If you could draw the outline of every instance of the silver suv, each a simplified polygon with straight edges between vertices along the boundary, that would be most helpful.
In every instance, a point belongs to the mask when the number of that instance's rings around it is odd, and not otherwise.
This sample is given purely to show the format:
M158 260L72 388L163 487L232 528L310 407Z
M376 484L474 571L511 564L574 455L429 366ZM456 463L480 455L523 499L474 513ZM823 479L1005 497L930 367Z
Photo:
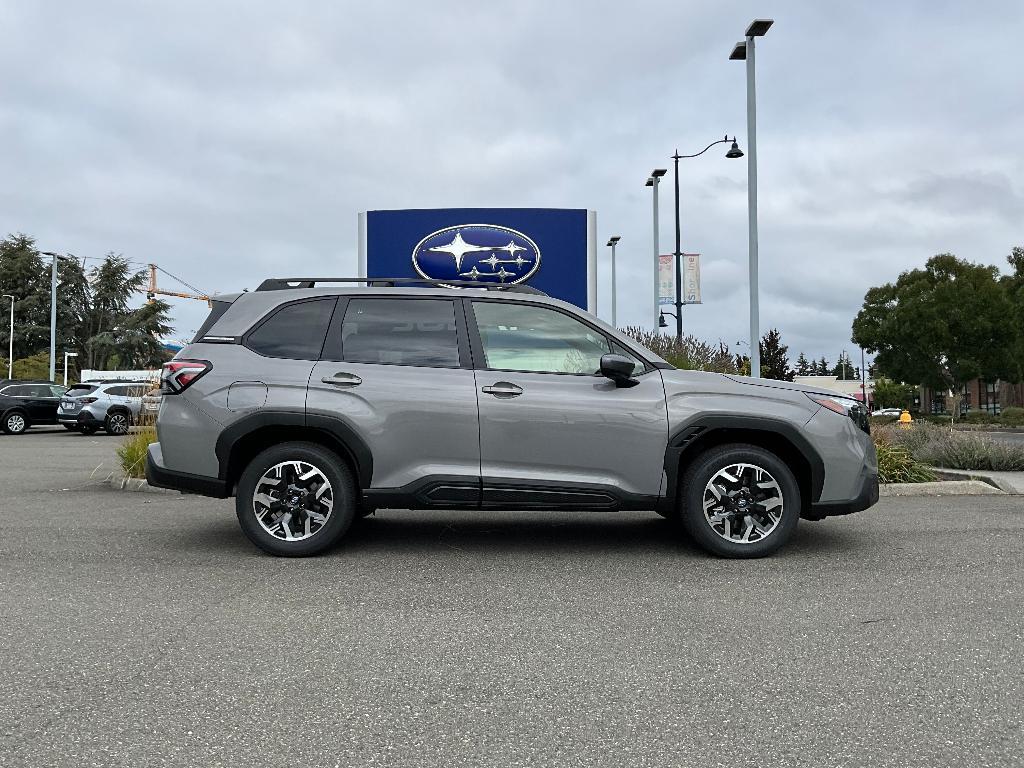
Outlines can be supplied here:
M112 435L118 436L127 434L132 424L138 422L142 405L142 396L151 386L143 383L110 382L106 383L85 383L72 386L62 397L57 413L57 420L68 429L90 435L101 429Z
M236 512L243 531L260 548L275 555L300 556L321 552L343 536L354 519L378 509L651 510L678 520L698 544L723 557L755 557L772 553L789 539L801 517L812 521L865 509L878 499L877 465L866 414L859 402L786 382L679 370L596 317L525 286L408 286L376 278L367 286L324 286L368 281L284 279L265 281L256 292L219 297L195 340L164 366L157 442L149 446L146 476L152 485L218 497L236 496Z

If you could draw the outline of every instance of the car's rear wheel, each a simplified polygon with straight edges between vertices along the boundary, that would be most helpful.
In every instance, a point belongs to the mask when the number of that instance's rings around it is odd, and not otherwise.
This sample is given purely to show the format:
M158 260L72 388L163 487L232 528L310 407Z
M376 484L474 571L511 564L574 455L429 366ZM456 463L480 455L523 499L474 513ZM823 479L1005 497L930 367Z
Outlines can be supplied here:
M726 557L760 557L773 553L791 537L799 520L801 500L799 486L793 473L785 463L769 451L753 445L731 444L710 449L691 464L684 475L681 486L681 519L685 529L696 542L711 553Z
M255 545L272 554L280 556L307 556L323 552L344 535L351 524L357 509L357 493L351 470L337 455L323 447L312 443L285 443L270 448L257 455L244 470L238 484L236 511L242 530Z
M76 428L82 434L86 436L91 436L97 431L98 427L94 425L88 424L90 425L83 425Z
M27 416L23 413L19 411L13 411L4 416L2 425L3 431L9 434L16 435L24 433L29 428L29 422Z
M131 424L131 419L128 413L121 411L115 411L107 416L105 420L104 427L108 434L116 436L122 436L128 434Z

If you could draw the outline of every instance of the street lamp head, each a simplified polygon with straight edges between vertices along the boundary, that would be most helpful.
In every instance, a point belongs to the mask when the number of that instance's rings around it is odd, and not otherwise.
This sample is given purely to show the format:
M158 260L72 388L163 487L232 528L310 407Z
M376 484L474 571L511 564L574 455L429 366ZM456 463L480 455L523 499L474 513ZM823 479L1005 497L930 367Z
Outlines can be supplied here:
M645 182L645 186L650 187L654 186L655 180L653 177L649 177Z
M744 153L739 148L734 137L730 148L725 155L726 158L733 159L744 157Z
M664 328L668 326L668 324L666 320L663 311L659 315L658 324L659 328Z
M621 239L620 236L611 236L607 244L609 246L613 246Z
M755 19L748 27L745 33L747 37L764 36L774 23L772 19Z
M66 357L77 357L79 353L75 352L66 352L64 353Z
M667 173L667 169L661 168L652 170L651 176L658 178L663 177Z
M730 54L729 59L732 60L746 60L746 43L742 41L735 44L734 48Z

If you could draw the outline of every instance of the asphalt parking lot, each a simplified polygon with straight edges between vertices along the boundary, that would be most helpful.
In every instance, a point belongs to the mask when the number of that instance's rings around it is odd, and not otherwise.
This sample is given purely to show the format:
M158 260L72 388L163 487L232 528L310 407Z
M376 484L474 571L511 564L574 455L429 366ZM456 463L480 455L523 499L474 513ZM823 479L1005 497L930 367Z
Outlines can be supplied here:
M0 648L0 764L7 766L439 766L443 765L772 766L1011 766L1024 761L1021 703L1024 699L1024 497L888 498L860 515L801 525L795 541L777 557L757 561L722 561L701 554L654 514L434 513L384 512L362 524L334 553L311 560L279 560L259 553L240 535L230 501L114 490L98 483L113 466L116 438L34 429L23 437L0 437Z

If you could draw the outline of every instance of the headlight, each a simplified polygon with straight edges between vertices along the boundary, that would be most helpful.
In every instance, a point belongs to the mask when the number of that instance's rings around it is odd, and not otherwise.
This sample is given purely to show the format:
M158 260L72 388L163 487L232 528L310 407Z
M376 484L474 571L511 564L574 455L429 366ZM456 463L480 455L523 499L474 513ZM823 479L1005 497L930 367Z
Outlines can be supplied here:
M809 399L821 406L841 415L850 417L865 433L870 433L870 424L866 408L857 400L840 396L813 395L809 393L805 393Z

